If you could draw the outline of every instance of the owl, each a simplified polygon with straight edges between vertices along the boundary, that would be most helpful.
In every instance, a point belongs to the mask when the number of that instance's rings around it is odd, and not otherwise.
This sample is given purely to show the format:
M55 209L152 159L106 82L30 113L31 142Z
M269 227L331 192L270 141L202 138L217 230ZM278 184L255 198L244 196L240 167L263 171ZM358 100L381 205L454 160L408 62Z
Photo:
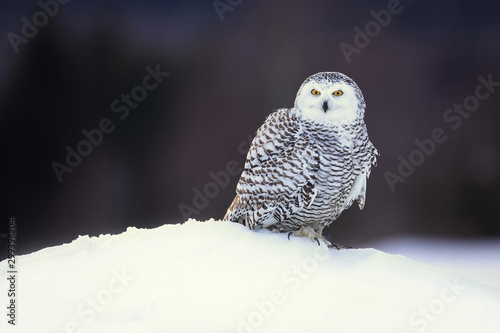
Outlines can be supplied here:
M285 232L317 241L321 238L328 246L332 245L322 234L323 229L337 219L344 209L349 208L355 200L361 210L365 203L367 182L372 165L376 165L377 150L369 139L364 119L365 102L361 91L353 80L342 73L334 72L321 72L307 78L298 90L293 108L282 108L269 115L263 125L259 128L248 152L243 170L236 189L236 195L227 211L223 220L241 223L252 229L266 228L275 232Z

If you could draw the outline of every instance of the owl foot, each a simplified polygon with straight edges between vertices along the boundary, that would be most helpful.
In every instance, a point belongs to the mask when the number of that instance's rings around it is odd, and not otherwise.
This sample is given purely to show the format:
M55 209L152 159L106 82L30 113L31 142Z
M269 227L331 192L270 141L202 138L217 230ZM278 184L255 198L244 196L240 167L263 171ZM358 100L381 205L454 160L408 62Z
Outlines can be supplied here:
M328 240L323 236L315 231L312 227L308 226L302 226L300 229L289 233L288 236L288 240L293 233L294 236L301 237L306 237L310 239L311 241L315 241L318 243L318 247L320 244L319 240L321 239L328 247L333 247L331 242ZM333 246L337 247L336 245Z
M343 245L333 243L333 242L329 237L325 236L322 236L331 244L327 246L331 248L336 248L334 249L339 250L345 248L351 248L353 247L347 246L341 246Z
M317 242L319 247L320 245L320 243L318 238L316 237L314 237L314 239L309 238L312 240ZM297 235L293 232L289 232L288 234L288 238L290 241L290 237L293 233L296 237Z
M324 236L330 243L331 245L329 247L337 249L335 250L346 249L353 249L353 247L339 244L332 243L334 242L329 238L325 236Z

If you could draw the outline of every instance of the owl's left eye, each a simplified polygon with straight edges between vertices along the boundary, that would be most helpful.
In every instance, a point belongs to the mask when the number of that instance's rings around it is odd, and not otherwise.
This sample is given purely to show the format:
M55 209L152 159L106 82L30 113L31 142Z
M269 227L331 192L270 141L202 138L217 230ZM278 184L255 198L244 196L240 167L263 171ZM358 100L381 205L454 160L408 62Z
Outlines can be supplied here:
M343 95L343 91L341 90L336 90L338 91L334 91L333 93L335 96L339 96Z
M312 95L320 95L321 94L320 91L316 90L317 89L312 89L311 92Z

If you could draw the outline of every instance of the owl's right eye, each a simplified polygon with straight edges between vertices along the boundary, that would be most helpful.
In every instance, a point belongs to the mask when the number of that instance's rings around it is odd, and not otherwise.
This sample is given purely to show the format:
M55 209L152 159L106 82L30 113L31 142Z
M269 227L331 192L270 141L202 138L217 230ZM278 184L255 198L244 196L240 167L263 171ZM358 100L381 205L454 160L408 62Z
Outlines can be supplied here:
M316 90L317 89L312 89L311 92L312 95L320 95L321 94L320 91Z

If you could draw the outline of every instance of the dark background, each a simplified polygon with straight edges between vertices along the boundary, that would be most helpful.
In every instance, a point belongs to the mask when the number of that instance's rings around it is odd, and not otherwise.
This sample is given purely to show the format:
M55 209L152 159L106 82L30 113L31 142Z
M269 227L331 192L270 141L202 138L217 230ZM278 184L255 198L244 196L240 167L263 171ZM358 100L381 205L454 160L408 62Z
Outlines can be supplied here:
M388 1L244 1L224 13L222 22L211 1L72 1L59 7L59 12L15 53L7 34L22 35L23 16L33 23L33 15L42 10L36 1L3 1L0 5L0 92L1 232L5 233L9 216L18 218L18 254L72 241L79 235L123 232L128 226L151 228L167 223L181 223L185 220L178 205L193 206L194 188L201 190L213 181L209 172L220 173L232 159L241 166L245 158L238 146L253 135L273 108L292 107L297 89L306 77L321 71L341 71L356 80L367 101L366 121L370 138L381 154L369 181L366 206L362 212L354 205L324 232L337 242L353 245L398 234L416 234L452 237L482 237L500 235L499 146L500 87L454 131L442 118L446 110L474 93L480 75L500 82L500 5L493 1L401 1L402 10L347 62L339 45L343 42L353 44L356 26L364 30L366 24L374 19L369 11L387 10ZM88 156L59 182L51 165L55 160L64 164L67 144L74 149L85 138L81 131L95 129L103 118L110 118L116 127ZM413 140L429 138L434 128L442 128L448 138L392 192L383 174L397 171L400 156L406 158L417 148ZM110 107L113 101L142 83L146 66L157 67L171 74L121 121ZM216 187L214 196L191 216L197 219L222 218L235 193L238 176L231 176L229 185ZM7 256L3 249L0 258Z

